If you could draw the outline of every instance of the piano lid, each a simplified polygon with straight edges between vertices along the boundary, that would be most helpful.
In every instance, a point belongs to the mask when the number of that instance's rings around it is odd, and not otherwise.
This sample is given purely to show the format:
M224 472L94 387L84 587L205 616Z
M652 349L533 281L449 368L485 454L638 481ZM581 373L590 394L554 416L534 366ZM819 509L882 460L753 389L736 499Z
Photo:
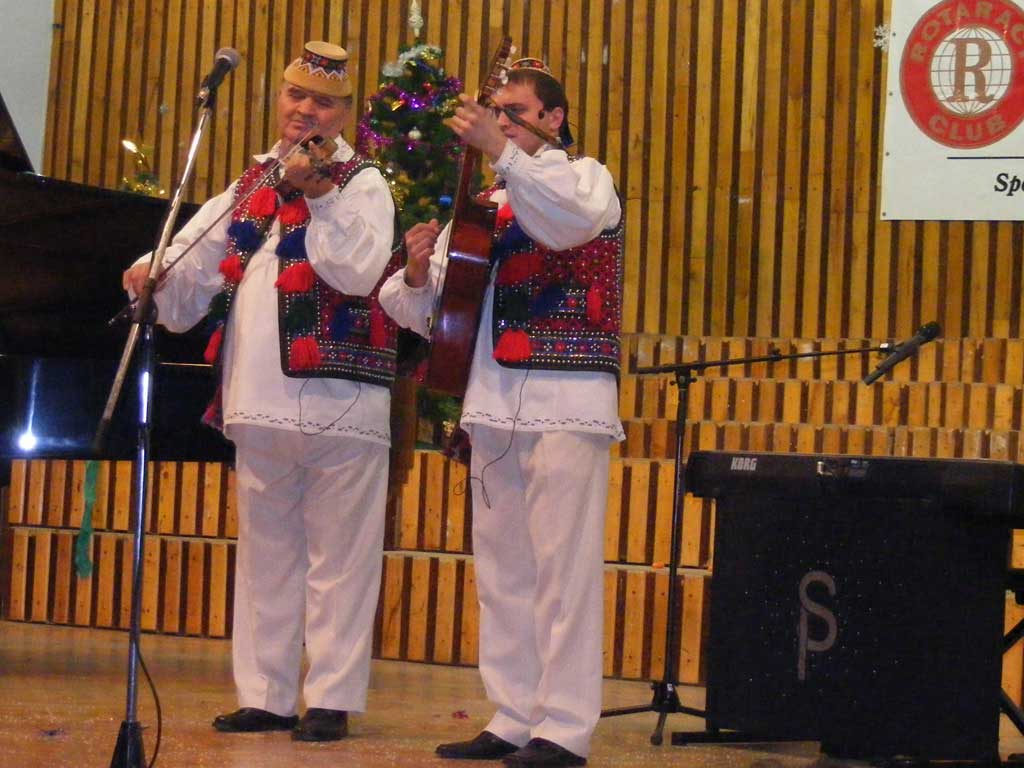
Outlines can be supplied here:
M111 328L106 324L129 300L121 285L121 272L139 256L153 248L167 205L166 200L79 184L31 174L0 172L0 262L3 278L0 282L0 354L77 358L119 359L127 331L124 326ZM158 329L158 351L163 359L178 362L201 362L206 335L202 326L181 337ZM184 224L198 206L184 203L179 213L178 225Z
M0 485L10 457L93 457L91 445L125 341L127 326L110 327L107 321L128 302L121 285L121 272L157 240L168 201L29 174L32 166L5 107L0 100L0 269L3 275L0 285ZM162 362L157 371L153 409L153 457L163 459L228 460L232 447L214 431L200 425L200 418L217 385L209 366L199 364L206 341L202 324L183 336L157 329L157 352ZM130 373L112 428L106 458L131 458L135 449L136 377ZM199 206L183 204L176 224L183 225Z
M0 168L15 172L34 172L34 169L1 94L0 95Z

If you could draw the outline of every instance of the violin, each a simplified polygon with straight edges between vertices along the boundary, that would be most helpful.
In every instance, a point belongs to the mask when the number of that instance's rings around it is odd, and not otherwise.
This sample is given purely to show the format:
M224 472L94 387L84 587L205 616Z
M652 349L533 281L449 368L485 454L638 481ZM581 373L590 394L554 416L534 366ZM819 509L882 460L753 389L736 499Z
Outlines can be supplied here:
M326 139L318 135L309 135L291 148L285 155L274 163L256 186L267 186L275 188L283 197L291 196L298 191L291 182L285 178L289 159L296 154L302 154L310 159L310 178L317 177L324 179L330 178L331 159L337 150L337 143L332 139Z

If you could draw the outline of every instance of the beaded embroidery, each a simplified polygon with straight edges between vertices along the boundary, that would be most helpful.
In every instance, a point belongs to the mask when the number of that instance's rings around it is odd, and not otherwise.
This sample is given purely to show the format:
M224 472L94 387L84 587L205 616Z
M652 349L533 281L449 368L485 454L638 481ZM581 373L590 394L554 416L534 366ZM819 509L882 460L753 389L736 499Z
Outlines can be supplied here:
M494 291L493 320L494 358L505 367L551 370L596 370L618 374L619 369L623 268L623 225L621 217L618 224L587 243L564 251L553 251L532 240L518 225L509 205L505 204L498 210L491 255L498 265Z
M281 364L285 376L341 378L389 386L394 377L398 326L382 311L377 298L382 283L401 266L400 239L384 272L370 296L350 296L328 286L310 267L305 248L305 233L311 217L303 195L298 190L281 200L274 189L266 187L258 190L232 214L225 257L219 268L224 277L222 290L211 301L208 316L215 327L204 357L209 364L219 364L224 328L247 264L266 238L276 217L280 223L280 240L275 252L279 256L278 294ZM345 162L331 164L331 179L340 190L361 170L375 165L366 158L357 155ZM235 201L240 199L260 180L271 160L246 170L235 187ZM220 427L219 393L203 420Z

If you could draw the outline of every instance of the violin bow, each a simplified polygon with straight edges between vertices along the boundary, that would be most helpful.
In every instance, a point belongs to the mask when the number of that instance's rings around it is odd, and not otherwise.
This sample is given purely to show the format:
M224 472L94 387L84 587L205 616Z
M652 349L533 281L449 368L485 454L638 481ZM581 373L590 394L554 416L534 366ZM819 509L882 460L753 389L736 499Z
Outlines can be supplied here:
M229 214L233 213L270 180L290 158L300 151L307 151L307 144L317 137L315 131L318 126L313 125L299 141L292 145L285 154L275 160L259 178L256 184L232 206L226 209L209 225L199 233L196 237L183 251L170 261L164 264L156 280L156 286L154 291L164 283L167 274L220 222ZM124 317L131 317L135 310L136 302L132 301L107 323L112 326Z

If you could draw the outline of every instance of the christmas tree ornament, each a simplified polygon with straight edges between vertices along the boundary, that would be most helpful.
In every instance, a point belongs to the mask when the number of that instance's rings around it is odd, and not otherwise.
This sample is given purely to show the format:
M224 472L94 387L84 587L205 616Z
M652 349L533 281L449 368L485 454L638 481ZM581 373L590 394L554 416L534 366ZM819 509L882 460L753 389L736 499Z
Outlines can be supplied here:
M150 166L149 159L153 151L151 146L137 144L129 138L124 138L121 143L124 149L130 154L134 156L134 175L131 179L122 176L120 187L121 190L150 196L165 197L167 193L160 183L159 179Z

